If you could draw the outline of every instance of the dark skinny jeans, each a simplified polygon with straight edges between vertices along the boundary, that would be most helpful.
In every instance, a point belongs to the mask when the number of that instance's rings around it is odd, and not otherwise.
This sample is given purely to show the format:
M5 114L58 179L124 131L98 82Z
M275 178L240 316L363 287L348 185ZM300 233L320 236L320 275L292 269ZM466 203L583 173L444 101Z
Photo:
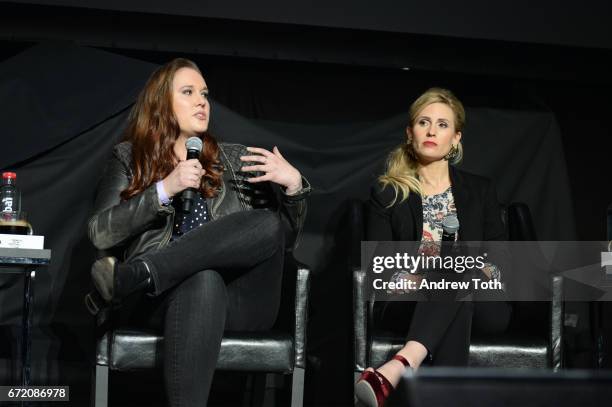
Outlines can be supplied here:
M269 329L275 321L278 312L284 255L284 239L279 213L266 210L252 210L232 214L205 224L191 231L161 250L145 254L133 262L143 261L149 266L155 286L154 298L141 297L130 316L129 321L145 320L147 325L164 329L164 379L170 407L195 407L206 406L224 330L252 331Z

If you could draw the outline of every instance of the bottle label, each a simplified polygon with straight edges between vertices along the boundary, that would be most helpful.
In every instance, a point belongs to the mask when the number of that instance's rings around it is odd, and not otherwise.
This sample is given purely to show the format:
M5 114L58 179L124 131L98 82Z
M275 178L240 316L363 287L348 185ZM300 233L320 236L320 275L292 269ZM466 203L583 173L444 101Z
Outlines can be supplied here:
M11 197L6 197L2 199L2 211L5 212L12 212L13 210L13 198Z

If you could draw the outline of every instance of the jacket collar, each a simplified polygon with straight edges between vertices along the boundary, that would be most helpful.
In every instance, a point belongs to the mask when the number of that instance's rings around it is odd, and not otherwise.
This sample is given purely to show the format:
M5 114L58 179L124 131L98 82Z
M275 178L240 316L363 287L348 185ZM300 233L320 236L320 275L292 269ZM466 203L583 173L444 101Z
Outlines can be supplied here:
M454 166L450 165L449 168L449 172L453 196L460 225L465 226L464 222L470 198L468 188L466 188L464 175L458 170Z
M416 237L415 235L416 240L420 240L422 236L423 230L423 216L422 197L415 193L411 193L408 200L408 205L410 209L412 216L414 220L414 226Z

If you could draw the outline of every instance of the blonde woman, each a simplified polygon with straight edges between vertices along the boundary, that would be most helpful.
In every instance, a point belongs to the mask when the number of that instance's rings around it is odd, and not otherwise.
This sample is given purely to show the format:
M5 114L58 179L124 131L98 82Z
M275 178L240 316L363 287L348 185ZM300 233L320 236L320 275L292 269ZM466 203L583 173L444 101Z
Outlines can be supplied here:
M456 169L452 164L458 163L463 156L462 133L465 121L465 111L460 101L447 89L431 88L420 96L410 107L410 122L406 130L406 141L389 154L386 172L372 189L367 220L367 241L421 241L421 248L432 255L432 251L439 250L442 236L442 220L448 216L457 216L460 224L458 239L468 241L503 240L504 230L494 186L488 179ZM383 318L399 326L409 321L407 340L404 346L392 359L375 370L368 367L354 387L357 400L369 407L381 407L406 368L417 369L427 358L433 365L454 366L467 365L473 309L473 303L468 301L446 302L432 302L409 303L387 303L397 312L384 314ZM488 278L499 278L498 268L491 266L482 270ZM398 314L397 307L405 307Z

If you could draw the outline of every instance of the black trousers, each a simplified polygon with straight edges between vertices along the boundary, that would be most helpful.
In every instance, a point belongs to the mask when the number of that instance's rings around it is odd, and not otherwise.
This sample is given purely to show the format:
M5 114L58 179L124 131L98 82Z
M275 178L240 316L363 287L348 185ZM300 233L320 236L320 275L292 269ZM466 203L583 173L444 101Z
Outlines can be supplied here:
M511 314L511 307L506 301L434 301L412 302L384 302L375 304L375 316L383 329L405 334L407 341L412 340L417 341L425 346L430 354L424 363L436 366L467 366L469 358L469 348L472 330L489 334L502 334L508 326Z
M284 239L279 214L266 210L253 210L229 215L194 229L165 248L145 255L138 259L147 262L155 284L155 296L151 298L144 296L136 300L127 318L130 322L163 329L164 338L164 379L170 407L206 406L224 330L252 331L269 329L275 322L279 306L284 254Z

